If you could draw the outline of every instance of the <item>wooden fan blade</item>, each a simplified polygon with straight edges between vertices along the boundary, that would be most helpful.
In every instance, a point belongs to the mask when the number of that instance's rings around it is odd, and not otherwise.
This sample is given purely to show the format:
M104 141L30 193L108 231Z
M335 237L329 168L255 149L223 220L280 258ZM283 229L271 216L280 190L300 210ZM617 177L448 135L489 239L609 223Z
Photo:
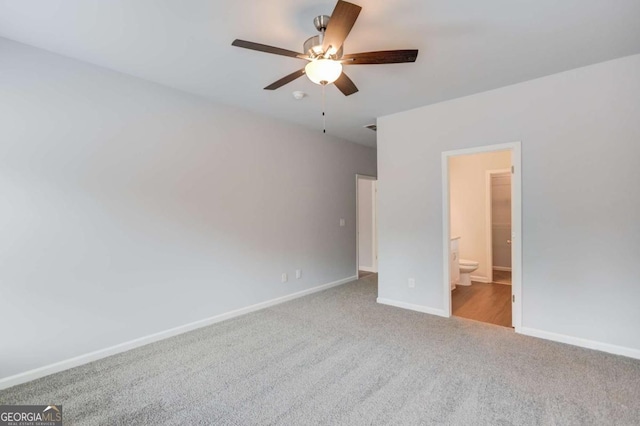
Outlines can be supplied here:
M294 72L286 76L264 88L264 90L274 90L287 84L291 82L305 74L305 70L304 68L302 69Z
M358 89L350 78L343 72L340 76L334 83L339 90L346 96L348 96L354 93L358 92Z
M345 40L352 28L362 8L354 4L339 0L329 20L325 33L323 43L323 51L326 52L331 48L333 53L337 52L342 46Z
M252 42L243 40L236 39L232 43L233 46L239 47L262 52L285 56L297 58L302 53L292 51L285 49L280 48Z
M345 65L372 64L383 64L400 63L415 62L418 55L418 50L393 50L389 51L379 51L349 54L344 55L341 59Z

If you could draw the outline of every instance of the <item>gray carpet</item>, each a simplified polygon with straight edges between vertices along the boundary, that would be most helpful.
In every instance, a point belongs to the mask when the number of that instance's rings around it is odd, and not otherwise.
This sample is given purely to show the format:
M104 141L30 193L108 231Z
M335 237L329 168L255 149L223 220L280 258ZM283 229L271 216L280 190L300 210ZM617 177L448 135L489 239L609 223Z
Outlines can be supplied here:
M352 283L159 342L0 392L0 404L62 404L67 424L98 425L213 424L232 425L275 424L294 425L323 424L376 425L380 424L519 425L638 425L640 421L640 361L513 334L512 330L462 319L446 319L376 304L376 275Z

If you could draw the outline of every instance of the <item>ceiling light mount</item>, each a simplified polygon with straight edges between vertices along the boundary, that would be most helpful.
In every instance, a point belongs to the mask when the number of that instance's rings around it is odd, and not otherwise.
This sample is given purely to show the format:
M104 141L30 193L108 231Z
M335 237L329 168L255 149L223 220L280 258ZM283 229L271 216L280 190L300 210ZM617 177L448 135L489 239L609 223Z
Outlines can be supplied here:
M318 32L324 32L326 29L330 19L330 16L326 15L320 15L316 17L315 17L313 21L313 23Z

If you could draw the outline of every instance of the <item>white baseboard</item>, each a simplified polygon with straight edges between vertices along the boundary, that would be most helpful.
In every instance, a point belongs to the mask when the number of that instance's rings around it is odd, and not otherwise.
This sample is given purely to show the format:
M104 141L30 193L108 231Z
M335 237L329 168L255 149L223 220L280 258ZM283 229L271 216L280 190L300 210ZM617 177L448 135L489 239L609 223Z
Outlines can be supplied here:
M376 273L378 271L373 267L359 266L359 270L361 271L370 272Z
M635 349L596 341L560 334L536 329L525 327L520 327L515 330L518 333L525 335L549 340L581 347L605 352L637 359L640 359L640 349Z
M477 276L471 275L471 281L474 281L484 283L489 283L491 282L488 277L484 276Z
M358 276L352 276L343 279L256 304L173 328L89 353L4 378L0 380L0 390L5 389L75 367L152 343L236 317L273 306L282 303L356 280Z
M412 304L404 302L383 298L377 297L377 303L396 307L415 311L444 317L448 317L443 310L420 305Z
M507 267L493 266L492 270L503 271L507 271L511 272L512 270L512 268L511 267Z

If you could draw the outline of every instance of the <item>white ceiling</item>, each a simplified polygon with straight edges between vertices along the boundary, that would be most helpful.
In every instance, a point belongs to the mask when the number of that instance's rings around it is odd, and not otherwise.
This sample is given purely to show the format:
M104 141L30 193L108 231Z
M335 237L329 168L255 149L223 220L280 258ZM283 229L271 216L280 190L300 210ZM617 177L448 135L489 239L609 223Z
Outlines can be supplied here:
M347 66L346 71L361 91L346 98L334 87L327 87L327 133L355 142L375 147L375 133L362 127L375 121L375 117L495 88L578 67L640 52L640 0L353 0L364 8L345 45L345 53L417 47L421 51L415 64ZM222 103L239 106L321 131L321 88L303 77L275 91L263 91L263 87L305 65L305 61L231 47L231 41L238 38L298 51L306 38L316 34L311 20L318 14L331 14L335 0L21 0L0 0L0 36L15 40L203 96ZM291 96L294 90L302 90L310 96L298 102Z

